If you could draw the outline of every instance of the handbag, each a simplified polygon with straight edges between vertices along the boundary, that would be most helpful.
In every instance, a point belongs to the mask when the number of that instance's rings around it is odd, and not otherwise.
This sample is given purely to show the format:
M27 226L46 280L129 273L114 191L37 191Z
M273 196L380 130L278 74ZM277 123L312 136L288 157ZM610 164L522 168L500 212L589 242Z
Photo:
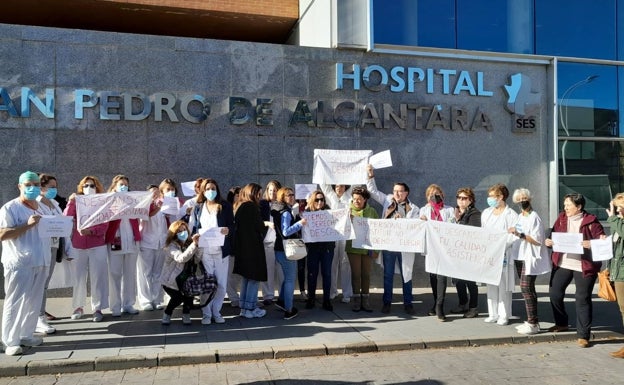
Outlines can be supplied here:
M191 260L185 264L184 270L176 278L176 282L182 294L188 297L197 296L206 296L206 299L201 303L201 307L206 306L215 296L217 289L217 280L215 274L208 274L202 262L196 263Z
M302 239L298 239L283 239L283 245L284 251L288 260L298 260L303 258L307 256L307 251L306 246Z
M611 282L609 278L609 271L606 269L599 272L598 275L599 285L598 296L608 301L616 301L616 294Z

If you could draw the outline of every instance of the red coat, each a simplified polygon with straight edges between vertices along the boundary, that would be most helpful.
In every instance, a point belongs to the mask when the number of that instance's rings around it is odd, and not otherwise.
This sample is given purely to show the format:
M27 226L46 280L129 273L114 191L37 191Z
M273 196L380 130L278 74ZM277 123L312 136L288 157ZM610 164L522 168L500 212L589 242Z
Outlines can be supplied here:
M109 222L107 232L106 230L105 243L111 243L113 242L118 229L119 229L121 220L115 220ZM129 219L132 228L134 239L137 242L141 240L141 236L139 228L139 219Z
M599 239L601 235L605 234L603 227L598 220L596 216L583 211L583 215L580 230L583 235L583 240ZM582 270L584 278L585 277L596 274L600 271L602 262L593 262L592 257L591 249L587 249L583 248L584 252L581 257ZM552 231L566 233L567 229L568 218L564 212L560 213L553 226ZM552 252L552 261L554 267L558 266L562 257L562 252Z

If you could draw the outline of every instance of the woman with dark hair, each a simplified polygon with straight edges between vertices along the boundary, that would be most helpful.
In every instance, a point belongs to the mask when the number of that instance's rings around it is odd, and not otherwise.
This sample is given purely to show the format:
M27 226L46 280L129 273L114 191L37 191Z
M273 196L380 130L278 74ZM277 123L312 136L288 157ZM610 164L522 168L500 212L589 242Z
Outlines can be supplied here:
M266 222L261 218L259 203L263 187L255 183L250 183L243 187L240 192L239 199L234 208L234 239L233 243L234 261L234 268L233 272L242 276L240 299L241 315L246 318L259 318L266 315L266 311L257 307L259 282L267 279L266 261L263 241L268 226L273 227L272 222Z
M354 248L350 239L346 245L346 249L351 268L353 296L352 310L355 312L363 311L372 312L369 295L370 291L370 278L372 267L372 260L376 258L378 253L370 250ZM360 186L352 188L351 217L357 216L360 217L378 219L378 213L367 203L370 198L370 194L365 187Z
M182 316L182 323L186 325L191 325L191 318L190 313L193 303L194 297L184 295L178 286L176 279L183 271L186 263L193 258L195 263L201 262L201 251L198 246L199 234L195 234L191 238L189 234L188 225L183 221L179 220L174 222L169 226L166 238L164 251L165 257L160 278L164 291L169 295L170 299L164 311L161 323L164 325L169 325L171 321L171 317L175 308L183 303Z
M218 284L215 296L207 305L202 308L203 315L202 320L202 325L209 325L214 319L214 323L226 323L221 314L221 310L226 292L229 260L231 253L231 234L234 225L233 210L229 202L222 198L218 184L215 179L207 178L202 183L200 189L202 194L198 196L197 201L190 215L189 226L193 235L211 229L218 228L219 233L225 237L223 245L214 244L202 248L202 261L207 273L215 275ZM206 300L202 297L202 303Z
M240 307L240 298L239 294L241 277L238 275L233 273L234 263L234 256L230 256L230 259L228 265L228 275L226 289L226 293L232 307ZM238 200L241 188L240 186L233 186L228 190L227 200L233 208Z
M590 240L605 238L605 232L597 217L584 211L586 200L582 194L575 193L565 195L563 204L564 210L558 217L553 225L552 232L567 233L582 233L582 242L583 254L552 252L552 270L549 287L550 301L555 321L555 325L548 329L552 332L559 332L568 330L568 315L564 305L565 290L574 279L575 288L576 328L578 338L577 342L580 347L585 348L589 346L589 340L591 336L592 311L592 290L602 263L593 261ZM551 238L545 240L545 245L551 247L555 244Z

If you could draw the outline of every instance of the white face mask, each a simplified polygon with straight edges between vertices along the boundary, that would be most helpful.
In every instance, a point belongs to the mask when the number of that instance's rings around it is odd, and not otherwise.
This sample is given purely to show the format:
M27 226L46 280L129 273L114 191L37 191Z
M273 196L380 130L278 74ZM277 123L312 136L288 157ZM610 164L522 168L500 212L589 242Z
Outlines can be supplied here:
M83 194L86 195L90 195L95 193L96 192L94 188L88 187L84 187L83 190Z

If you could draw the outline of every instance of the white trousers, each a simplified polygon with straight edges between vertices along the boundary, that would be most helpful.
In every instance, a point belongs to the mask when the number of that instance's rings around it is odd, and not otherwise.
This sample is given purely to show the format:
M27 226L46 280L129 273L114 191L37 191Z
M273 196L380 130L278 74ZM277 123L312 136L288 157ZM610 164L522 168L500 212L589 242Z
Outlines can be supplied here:
M272 300L275 296L276 276L276 264L274 247L274 243L264 243L264 249L266 258L267 272L267 282L260 282L260 285L262 292L263 299L268 299ZM278 269L280 271L282 270Z
M345 249L346 245L346 241L336 241L334 252L334 257L332 261L331 282L331 297L336 297L338 290L338 280L340 279L343 298L349 298L353 296L353 290L351 280L351 269L349 260Z
M137 273L137 253L113 254L111 253L109 257L109 298L111 311L114 313L119 312L124 308L131 307L135 305L137 292L137 283L136 279Z
M51 251L51 259L49 268L49 272L45 281L43 293L42 302L40 310L40 316L45 316L47 297L47 291L56 263L56 255L58 248L52 246Z
M234 257L229 255L228 268L228 275L226 288L226 292L228 297L231 301L235 301L239 303L240 299L239 290L240 292L241 281L242 277L240 275L233 273L234 265Z
M217 280L217 291L212 301L201 309L204 317L214 317L221 316L220 312L225 298L228 274L229 257L223 258L221 251L214 254L209 254L205 248L202 257L202 261L207 273L214 274ZM202 302L205 298L201 298Z
M86 286L88 273L90 275L91 303L92 311L100 310L100 311L109 307L109 298L108 257L107 245L100 246L88 249L74 249L74 258L71 262L75 279L73 288L72 303L73 309L85 307L87 292Z
M19 268L15 270L5 270L4 281L5 298L3 304L2 327L2 342L7 346L19 346L21 338L28 338L32 337L37 323L43 295L45 282L48 274L49 266L38 266L34 267Z
M488 316L497 319L505 319L509 320L512 316L512 295L514 287L511 283L515 281L513 275L515 271L513 261L505 265L502 270L501 279L499 286L487 284L487 294Z
M164 293L160 279L165 257L164 249L155 249L141 248L137 261L137 291L138 305L142 308L148 305L158 305L162 303Z

